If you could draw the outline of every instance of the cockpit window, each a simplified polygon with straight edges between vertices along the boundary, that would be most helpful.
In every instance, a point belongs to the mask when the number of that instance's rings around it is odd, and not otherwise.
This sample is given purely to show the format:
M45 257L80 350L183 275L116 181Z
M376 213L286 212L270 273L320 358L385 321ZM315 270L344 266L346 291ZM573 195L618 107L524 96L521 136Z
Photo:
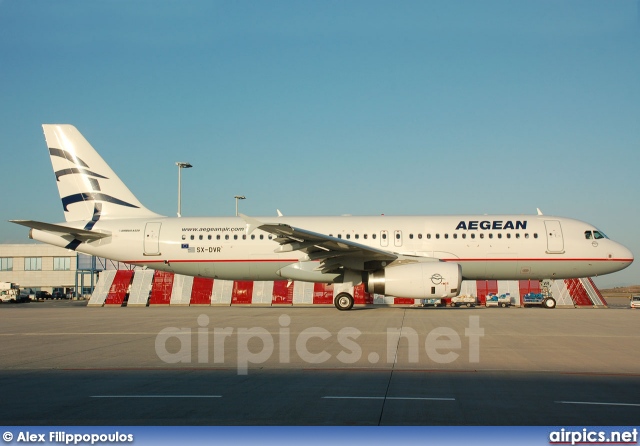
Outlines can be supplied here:
M585 231L585 238L588 239L598 239L609 238L602 232L597 230L593 231L587 230L589 231Z

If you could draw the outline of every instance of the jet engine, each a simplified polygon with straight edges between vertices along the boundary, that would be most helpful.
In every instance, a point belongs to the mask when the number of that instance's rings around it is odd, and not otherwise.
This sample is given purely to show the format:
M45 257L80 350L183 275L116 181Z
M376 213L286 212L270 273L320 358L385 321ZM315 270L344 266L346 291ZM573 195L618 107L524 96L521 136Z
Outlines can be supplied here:
M388 267L384 269L368 273L366 282L366 292L392 296L418 299L454 297L458 295L460 291L462 278L461 266L457 263L441 262L430 262L426 263L415 263Z

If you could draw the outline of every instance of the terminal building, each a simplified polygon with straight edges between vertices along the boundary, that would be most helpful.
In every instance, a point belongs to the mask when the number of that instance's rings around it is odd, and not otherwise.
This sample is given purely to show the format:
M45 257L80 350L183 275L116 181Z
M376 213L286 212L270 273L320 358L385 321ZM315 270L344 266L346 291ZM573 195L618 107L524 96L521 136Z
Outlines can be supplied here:
M2 244L0 248L0 282L12 282L18 284L21 290L28 292L47 291L51 293L62 293L66 295L75 292L76 274L78 267L77 254L73 251L49 245L35 244Z
M39 291L45 291L53 295L63 295L67 297L90 297L102 271L129 267L126 265L90 256L66 249L50 245L33 243L31 244L0 244L0 282L9 282L17 284L24 294L33 294Z
M0 244L0 282L13 282L30 294L38 291L88 298L90 306L212 305L333 305L334 286L318 283L278 281L231 281L184 276L166 272L145 269L122 263L78 253L66 249L43 244ZM536 280L504 281L488 280L463 281L461 294L476 297L479 305L484 305L487 297L491 295L509 295L511 306L524 306L523 297L528 293L539 293L544 284ZM559 307L606 307L606 301L590 278L550 281L549 290ZM366 292L361 284L352 290L356 304L410 305L422 304L421 300L372 294Z

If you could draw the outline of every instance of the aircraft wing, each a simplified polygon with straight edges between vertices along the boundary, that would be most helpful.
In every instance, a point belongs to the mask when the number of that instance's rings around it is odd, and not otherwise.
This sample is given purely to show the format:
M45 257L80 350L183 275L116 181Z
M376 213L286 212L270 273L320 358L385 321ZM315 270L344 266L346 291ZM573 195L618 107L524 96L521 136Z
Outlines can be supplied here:
M438 261L438 259L402 255L397 253L368 246L344 239L334 237L281 223L263 223L249 217L241 215L247 223L247 232L257 229L276 235L275 241L281 245L274 251L278 253L296 251L305 252L311 261L321 261L319 271L330 272L342 267L358 271L371 271L380 269L392 263L399 264L432 261Z
M111 234L82 229L75 228L54 224L29 220L9 220L11 222L31 228L64 235L69 235L83 242L87 242L96 240L110 236Z

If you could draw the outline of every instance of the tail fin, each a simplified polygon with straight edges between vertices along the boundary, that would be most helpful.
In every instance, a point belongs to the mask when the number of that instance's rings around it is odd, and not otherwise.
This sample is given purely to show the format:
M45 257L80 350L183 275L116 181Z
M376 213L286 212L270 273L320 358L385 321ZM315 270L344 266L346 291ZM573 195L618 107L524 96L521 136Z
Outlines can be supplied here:
M96 220L98 218L139 218L159 216L143 206L75 127L71 125L44 124L43 128L65 215L66 221Z

